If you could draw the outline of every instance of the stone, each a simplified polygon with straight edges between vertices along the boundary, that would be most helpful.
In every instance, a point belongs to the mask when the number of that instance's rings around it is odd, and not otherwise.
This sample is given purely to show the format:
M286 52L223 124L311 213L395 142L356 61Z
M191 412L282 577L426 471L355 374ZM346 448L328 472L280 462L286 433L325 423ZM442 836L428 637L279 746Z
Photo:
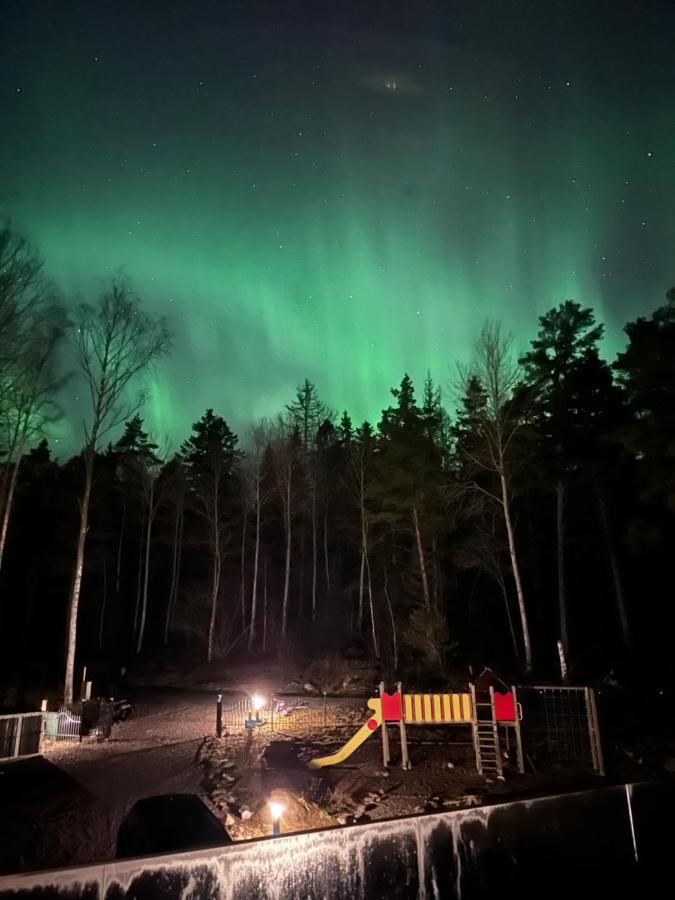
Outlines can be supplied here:
M455 764L452 762L448 762L447 761L446 766L449 769L453 769L455 768Z
M250 809L243 805L240 809L240 815L242 820L246 821L252 818L252 813Z
M310 682L308 681L303 684L303 687L304 691L309 692L317 692L317 688Z

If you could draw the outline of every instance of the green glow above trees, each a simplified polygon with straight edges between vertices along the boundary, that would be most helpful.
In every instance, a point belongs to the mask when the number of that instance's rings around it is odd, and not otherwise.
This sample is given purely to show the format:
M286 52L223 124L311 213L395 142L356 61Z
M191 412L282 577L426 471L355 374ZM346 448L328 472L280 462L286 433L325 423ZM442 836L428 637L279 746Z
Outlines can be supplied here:
M652 309L671 282L675 220L665 201L675 194L672 140L663 126L671 99L663 92L627 92L629 64L619 70L618 45L606 47L609 81L601 79L593 45L537 67L501 44L502 60L494 62L489 33L475 21L471 54L440 30L436 42L387 34L338 52L322 34L281 31L276 38L213 24L213 42L198 21L185 23L186 35L155 34L152 51L132 43L111 23L107 32L81 25L97 52L64 59L51 48L51 25L30 19L12 23L16 47L29 24L33 30L28 60L16 49L7 64L22 90L7 97L7 120L32 131L32 140L0 148L0 183L13 191L7 205L41 248L48 270L65 292L98 293L98 280L124 267L151 312L170 315L178 335L174 353L147 383L146 425L155 438L179 444L203 410L211 406L238 430L260 416L279 413L306 376L333 409L349 408L354 420L376 419L405 370L420 390L427 368L443 387L452 381L456 361L465 361L486 317L498 318L516 336L516 351L525 351L542 313L569 298L593 309L606 326L606 350L613 354L623 343L621 329L627 318ZM649 88L654 73L646 70L630 76ZM26 73L38 59L45 75L31 80ZM565 46L572 32L555 35L556 46Z

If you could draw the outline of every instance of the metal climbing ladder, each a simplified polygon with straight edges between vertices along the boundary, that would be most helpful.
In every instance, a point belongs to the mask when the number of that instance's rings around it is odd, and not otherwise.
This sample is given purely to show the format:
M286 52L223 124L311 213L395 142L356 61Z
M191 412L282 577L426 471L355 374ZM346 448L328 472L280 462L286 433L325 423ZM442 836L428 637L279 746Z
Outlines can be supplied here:
M473 709L473 718L472 727L477 769L483 776L493 775L502 776L502 761L494 701L494 688L489 686L489 700L477 700L475 687L472 683L471 690Z

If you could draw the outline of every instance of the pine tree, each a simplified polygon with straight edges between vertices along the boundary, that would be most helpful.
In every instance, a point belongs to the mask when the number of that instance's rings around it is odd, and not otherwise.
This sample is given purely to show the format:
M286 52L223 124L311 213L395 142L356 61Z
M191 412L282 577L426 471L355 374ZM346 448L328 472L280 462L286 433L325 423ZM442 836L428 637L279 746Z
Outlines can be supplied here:
M222 571L223 534L228 494L231 490L235 465L241 454L237 449L238 438L230 429L224 419L209 409L192 427L192 436L180 447L186 471L189 496L195 509L201 516L206 526L208 543L211 554L211 590L209 622L207 636L207 661L211 662L214 655L215 629Z
M541 450L545 465L555 486L556 501L557 577L560 639L566 662L570 659L568 602L566 589L565 510L569 483L575 477L578 466L574 457L588 423L583 415L595 387L587 377L594 368L599 376L602 368L598 353L598 343L602 337L603 325L595 323L593 311L569 300L540 317L539 335L531 343L532 349L520 358L529 386L534 390L533 419L540 437Z

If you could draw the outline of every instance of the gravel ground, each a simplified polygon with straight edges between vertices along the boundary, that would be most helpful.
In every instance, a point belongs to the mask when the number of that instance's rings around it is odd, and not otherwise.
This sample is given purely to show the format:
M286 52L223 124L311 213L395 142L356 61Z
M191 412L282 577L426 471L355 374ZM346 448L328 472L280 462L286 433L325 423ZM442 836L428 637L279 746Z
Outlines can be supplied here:
M214 696L203 693L158 692L144 693L139 699L134 717L114 727L112 740L101 743L91 741L46 745L42 757L0 764L0 871L4 873L91 862L114 857L118 827L125 814L139 798L161 794L186 792L203 795L203 772L196 761L199 747L214 727Z

